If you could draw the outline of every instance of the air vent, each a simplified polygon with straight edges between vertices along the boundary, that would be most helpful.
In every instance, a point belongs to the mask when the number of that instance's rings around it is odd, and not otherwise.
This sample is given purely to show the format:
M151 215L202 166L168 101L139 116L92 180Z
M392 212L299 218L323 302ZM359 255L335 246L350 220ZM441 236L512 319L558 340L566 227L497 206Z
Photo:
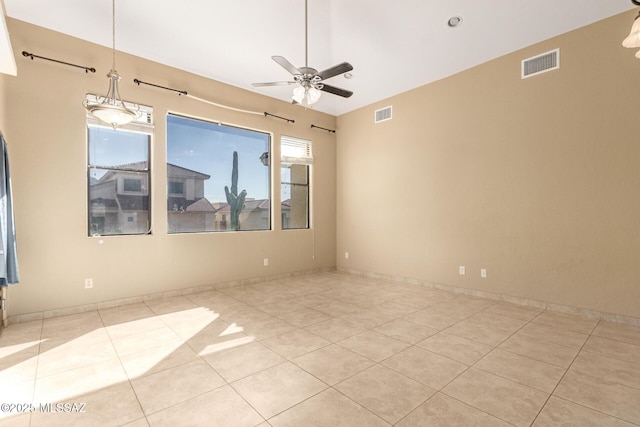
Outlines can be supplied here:
M375 113L375 118L374 122L377 123L389 120L393 119L392 118L392 106L389 106L384 108L376 110Z
M546 72L554 70L559 68L559 49L555 49L555 50L548 52L526 59L522 61L522 67L521 78L523 79Z

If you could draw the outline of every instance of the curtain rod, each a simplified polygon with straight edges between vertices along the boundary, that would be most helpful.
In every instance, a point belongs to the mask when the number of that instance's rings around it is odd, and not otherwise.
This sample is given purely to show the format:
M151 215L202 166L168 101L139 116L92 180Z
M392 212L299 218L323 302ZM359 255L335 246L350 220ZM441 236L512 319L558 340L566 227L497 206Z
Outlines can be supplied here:
M286 121L290 123L295 123L295 121L294 119L290 119L272 114L267 112L263 112L265 117L269 116L280 119Z
M166 90L176 92L180 95L184 95L189 98L218 107L223 108L234 111L250 114L259 115L270 116L284 120L288 122L294 123L295 120L282 117L266 112L260 112L248 110L232 107L197 97L193 95L189 95L187 91L175 89L147 82L142 81L134 77L134 83L147 85Z
M96 69L92 67L87 67L66 62L37 55L30 53L26 51L22 51L22 55L25 57L30 57L31 61L32 60L36 58L54 62L82 69L87 73L90 71L95 74L96 70Z
M330 133L336 133L336 131L331 129L329 129L311 124L311 126L310 126L312 129L315 128L319 129L324 130Z
M174 89L163 86L158 85L146 82L144 82L136 78L134 78L134 84L135 82L138 86L141 84L143 84L163 89L176 92L180 95L188 95L188 91Z

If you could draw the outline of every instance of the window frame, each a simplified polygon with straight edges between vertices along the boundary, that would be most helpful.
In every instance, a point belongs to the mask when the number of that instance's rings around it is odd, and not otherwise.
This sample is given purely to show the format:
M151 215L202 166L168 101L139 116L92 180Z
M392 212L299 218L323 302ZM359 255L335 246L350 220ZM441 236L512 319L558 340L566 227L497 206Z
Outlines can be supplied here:
M154 132L153 115L153 108L149 106L139 105L139 117L131 123L114 128L102 122L88 113L86 117L86 141L85 145L86 153L86 205L85 210L87 222L85 228L89 237L135 236L152 234L153 224L152 205L152 152ZM91 172L96 169L111 172L122 173L122 194L129 195L139 195L147 197L147 204L148 226L147 230L138 232L112 233L105 234L96 232L92 229L93 222L92 218L96 203L91 202ZM127 168L125 164L120 167L113 167L91 163L91 128L98 128L146 135L146 169ZM124 183L125 179L137 179L131 175L140 176L141 191L126 191ZM85 98L90 102L96 102L100 97L88 93ZM130 214L122 213L124 220L131 222ZM125 101L127 106L134 110L138 107ZM116 195L120 184L117 178L116 183Z
M205 233L210 234L230 232L265 232L274 230L274 197L273 193L274 189L274 174L271 162L264 163L264 161L261 157L264 166L268 168L266 181L267 197L269 209L266 228L258 228L234 230L225 228L218 229L218 222L220 227L230 225L229 212L225 213L221 213L219 208L216 212L215 226L213 230L184 231L182 230L172 231L169 215L175 212L168 208L167 213L167 235L179 235ZM172 111L167 111L165 118L166 132L166 143L165 150L169 151L169 131L168 118L171 116L182 119L191 120L217 126L265 135L268 139L267 144L267 151L268 155L266 159L270 158L273 152L274 136L272 132L246 126L226 123L213 119L200 117ZM167 183L167 188L166 199L168 200L170 196L178 196L187 192L185 183L183 193L170 193ZM167 152L166 160L166 164L172 164L179 167L185 167L171 163ZM167 174L167 182L168 184L169 178ZM215 201L209 203L220 203ZM228 186L231 186L229 181Z
M281 230L306 230L312 228L312 184L311 186L313 158L312 149L312 140L309 140L285 135L281 135L280 140L280 180ZM284 185L288 185L291 189L294 187L306 187L306 226L302 227L297 227L285 226L285 216L282 210L284 200L282 200L282 190ZM294 181L290 176L289 181L284 181L282 170L287 167L284 165L290 165L290 167L296 165L305 166L306 172L306 184L302 184ZM292 196L294 192L291 190Z

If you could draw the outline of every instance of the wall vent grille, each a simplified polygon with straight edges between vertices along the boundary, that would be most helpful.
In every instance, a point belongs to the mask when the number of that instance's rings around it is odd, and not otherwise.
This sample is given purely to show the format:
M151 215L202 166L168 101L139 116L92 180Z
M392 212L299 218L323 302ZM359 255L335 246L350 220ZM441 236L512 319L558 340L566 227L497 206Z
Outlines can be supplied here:
M521 78L523 79L534 76L539 74L557 69L560 67L559 49L555 49L555 50L538 55L537 56L522 60Z
M374 123L378 123L392 119L392 106L388 106L381 109L376 110L375 112Z

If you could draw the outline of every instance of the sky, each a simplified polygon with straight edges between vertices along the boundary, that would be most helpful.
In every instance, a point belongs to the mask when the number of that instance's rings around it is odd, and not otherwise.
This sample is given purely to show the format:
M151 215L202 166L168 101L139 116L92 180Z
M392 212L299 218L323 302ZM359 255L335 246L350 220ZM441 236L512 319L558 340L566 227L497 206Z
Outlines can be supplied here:
M131 163L146 161L148 158L148 144L149 136L145 134L118 131L105 127L99 127L89 126L90 139L89 150L89 164L106 168ZM107 171L103 169L91 170L91 178L98 179Z

